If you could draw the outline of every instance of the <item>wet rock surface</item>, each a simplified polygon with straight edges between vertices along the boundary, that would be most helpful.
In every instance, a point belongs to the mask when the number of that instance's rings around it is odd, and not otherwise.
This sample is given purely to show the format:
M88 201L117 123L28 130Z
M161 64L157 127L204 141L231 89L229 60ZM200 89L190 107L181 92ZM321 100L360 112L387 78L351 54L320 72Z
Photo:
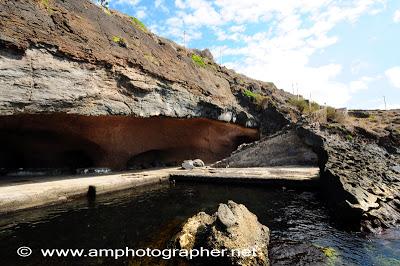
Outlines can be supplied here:
M221 250L226 249L230 255L232 250L249 250L252 252L251 256L240 254L237 251L233 256L227 257L227 256L216 258L206 258L219 265L269 265L268 255L269 233L269 228L259 223L257 217L243 205L229 200L227 204L220 204L216 213L212 215L202 212L190 218L183 226L181 231L173 238L173 245L178 248L188 250L202 247L211 250L216 249Z
M398 226L400 222L400 174L396 170L400 162L400 157L396 154L389 153L384 147L360 137L349 140L342 136L330 134L328 132L313 128L299 128L298 133L319 155L320 161L322 189L332 208L333 214L340 222L356 230L371 232L378 232L383 229Z
M399 179L399 154L400 136L398 111L353 111L353 135L340 134L340 129L305 128L296 130L297 135L304 141L303 145L293 134L274 134L289 125L294 126L302 117L288 102L293 95L276 88L273 83L257 81L236 73L213 62L209 51L196 51L185 48L133 25L131 18L112 9L109 14L90 1L73 0L67 1L31 1L25 0L17 1L5 0L0 2L0 116L22 114L71 114L85 116L131 116L143 118L159 116L177 118L205 118L238 124L247 127L259 127L262 134L269 137L259 143L242 148L241 154L248 154L247 160L238 160L239 154L234 154L220 166L232 165L261 166L315 163L315 153L318 157L325 194L331 203L333 212L342 220L358 229L373 231L398 225L400 212ZM134 143L137 151L127 150L122 161L118 156L103 156L99 147L86 139L81 143L83 135L68 137L68 143L77 143L87 149L81 154L67 157L80 158L79 167L90 167L89 161L101 161L95 166L111 166L123 168L115 162L123 162L123 167L147 167L148 162L143 162L142 156L156 159L149 164L159 166L160 158L176 152L159 145L144 150ZM191 58L196 53L203 58L205 67L198 66ZM179 149L179 161L189 157L190 150ZM229 147L249 141L246 135L244 140L234 137ZM7 164L10 157L6 152L0 159ZM124 38L124 45L115 42L113 37ZM245 96L246 89L258 97ZM94 154L96 158L90 158L86 153ZM109 165L103 165L103 159L107 161ZM39 150L44 146L35 144ZM372 127L361 127L366 123ZM60 161L66 162L62 154ZM221 158L211 157L211 161ZM8 137L10 133L2 130ZM53 159L40 156L49 161ZM286 152L279 152L279 147Z
M323 265L327 265L328 260L322 249L311 244L305 243L301 243L294 241L275 241L269 248L270 261L271 265L311 265L316 266Z
M400 156L396 153L391 153L392 149L388 149L384 146L380 146L378 139L374 141L362 135L355 135L350 139L348 133L338 134L317 126L313 127L307 126L300 126L294 129L285 130L251 144L242 145L229 157L212 165L216 167L253 167L277 163L288 164L301 164L305 162L319 164L320 170L322 195L326 198L337 222L347 228L358 231L379 232L383 229L399 226L400 222Z

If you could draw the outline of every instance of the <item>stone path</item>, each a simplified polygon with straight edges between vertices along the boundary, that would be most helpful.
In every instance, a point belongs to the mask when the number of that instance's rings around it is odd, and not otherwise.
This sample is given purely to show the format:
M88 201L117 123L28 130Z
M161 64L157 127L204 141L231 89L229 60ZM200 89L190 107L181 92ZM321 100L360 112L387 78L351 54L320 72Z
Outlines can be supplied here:
M171 178L177 181L202 181L209 182L213 181L231 183L231 182L250 183L258 183L282 185L293 183L299 184L300 183L316 183L319 179L319 168L315 167L274 167L264 168L266 167L258 168L209 168L197 168L190 171L178 171L171 173Z
M97 194L102 194L130 188L162 182L166 182L170 179L178 181L205 181L209 182L214 181L230 183L235 182L241 182L260 183L276 185L284 185L292 183L298 185L305 183L316 182L319 178L319 168L313 168L288 167L282 168L213 168L205 167L191 170L181 170L177 168L166 168L149 170L125 172L114 174L104 175L82 176L45 177L37 178L0 178L0 213L4 213L41 206L65 202L78 197L84 197L88 194L89 187L94 187Z

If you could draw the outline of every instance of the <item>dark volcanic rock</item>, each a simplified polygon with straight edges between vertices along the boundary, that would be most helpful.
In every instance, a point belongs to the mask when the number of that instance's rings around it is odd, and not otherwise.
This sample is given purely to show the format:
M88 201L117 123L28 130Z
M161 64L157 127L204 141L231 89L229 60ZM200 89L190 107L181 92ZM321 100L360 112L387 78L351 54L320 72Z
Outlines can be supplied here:
M297 131L307 144L311 146L319 156L319 162L321 170L321 179L323 194L328 200L335 216L339 222L356 230L377 232L384 228L392 227L400 224L400 175L396 170L400 163L400 157L389 153L383 148L374 143L368 142L364 139L355 139L349 141L339 135L332 135L325 131L300 127Z
M87 121L108 120L123 120L121 116L140 118L156 117L213 119L259 129L264 136L269 136L258 143L244 147L219 165L264 166L294 164L319 164L325 193L339 219L351 224L357 229L373 231L399 224L399 212L400 118L399 111L350 111L354 130L348 136L341 134L342 128L324 130L301 127L296 131L277 132L303 121L301 115L289 102L292 95L276 88L273 83L257 81L216 64L208 51L199 51L206 66L198 66L192 59L193 51L137 27L130 17L115 11L108 12L88 0L54 0L50 1L30 0L2 0L0 5L0 109L2 142L5 152L0 152L0 168L7 167L27 157L28 169L31 163L36 167L64 167L66 162L79 167L110 167L118 169L125 167L139 168L149 164L158 166L197 156L208 162L214 161L240 144L257 139L256 132L242 133L246 130L226 124L210 127L211 121L191 138L194 128L198 129L198 125L185 126L185 138L180 135L179 121L169 124L166 134L161 123L143 131L139 122L133 131L127 122L110 127L100 125L102 131L94 130L99 124L87 126ZM17 119L18 115L49 114L48 119L30 124ZM189 145L181 145L182 139L190 139ZM245 94L246 89L254 93L253 97ZM57 152L42 152L54 147ZM165 156L174 160L165 162ZM213 138L218 138L215 147Z
M220 204L217 212L211 216L203 212L201 212L189 219L183 226L181 231L175 237L173 241L175 247L188 250L202 247L211 250L216 249L221 250L226 249L230 255L232 250L247 250L253 252L250 256L246 255L242 255L237 252L233 255L216 258L206 258L214 264L217 263L223 265L269 265L268 255L269 233L269 229L265 226L259 223L257 217L247 209L244 205L238 204L230 200L227 204Z
M284 241L276 241L272 242L269 248L269 252L270 260L271 265L299 265L315 266L326 265L328 264L328 260L322 249L315 246L311 244L305 243L301 243L293 241L286 240Z
M286 93L276 89L272 83L255 81L218 65L211 60L212 55L207 50L199 52L205 59L206 67L199 67L192 60L193 51L137 27L128 16L112 10L111 14L88 0L51 1L27 0L16 1L6 0L0 2L0 79L3 83L0 87L0 115L10 115L18 113L69 113L83 115L131 115L139 117L164 116L181 118L192 117L202 117L240 124L247 127L256 127L258 118L253 111L241 105L237 98L243 90L255 84L262 89L262 93L270 95L271 99L283 107ZM114 42L115 38L124 40L124 45Z
M218 162L213 165L215 167L263 167L289 165L307 165L316 166L318 163L318 158L316 153L299 138L294 130L287 130L267 137L257 142L250 144L244 144L229 157Z
M339 223L350 229L377 232L382 229L392 227L400 224L400 157L396 154L389 153L386 149L367 139L363 136L354 137L350 142L346 137L316 128L299 126L296 130L289 130L280 132L251 144L245 144L241 146L229 157L213 165L219 167L253 167L298 164L319 164L320 170L322 195L328 200L333 215Z

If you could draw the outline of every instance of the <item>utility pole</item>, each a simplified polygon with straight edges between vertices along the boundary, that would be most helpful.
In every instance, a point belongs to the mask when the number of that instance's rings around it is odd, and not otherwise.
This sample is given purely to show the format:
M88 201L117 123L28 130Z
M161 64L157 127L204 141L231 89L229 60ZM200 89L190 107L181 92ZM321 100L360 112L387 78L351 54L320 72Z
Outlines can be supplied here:
M297 100L299 100L299 92L298 83L296 82L297 96Z
M383 97L385 109L386 111L387 109L386 99L384 95Z
M309 109L311 113L311 93L310 91L309 104Z
M186 49L186 32L184 29L183 36L183 45Z

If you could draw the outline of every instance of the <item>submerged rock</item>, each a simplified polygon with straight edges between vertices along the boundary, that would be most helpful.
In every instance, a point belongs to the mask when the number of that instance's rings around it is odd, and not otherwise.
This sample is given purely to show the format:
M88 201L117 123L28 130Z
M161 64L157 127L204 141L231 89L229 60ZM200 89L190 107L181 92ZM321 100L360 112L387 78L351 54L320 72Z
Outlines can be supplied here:
M216 249L219 250L226 250L229 256L213 257L206 258L216 263L220 263L223 265L269 265L268 253L269 235L269 228L258 222L257 216L250 212L244 205L235 203L229 200L227 204L220 204L217 212L212 215L201 212L190 218L183 226L181 231L174 237L173 242L174 246L178 248L187 250L203 248L210 250Z
M320 248L314 245L307 243L303 243L287 240L282 241L274 241L269 250L270 259L271 265L308 265L306 266L315 265L313 266L326 265L330 261L332 261L329 256L325 252L325 250L332 250L325 248Z

